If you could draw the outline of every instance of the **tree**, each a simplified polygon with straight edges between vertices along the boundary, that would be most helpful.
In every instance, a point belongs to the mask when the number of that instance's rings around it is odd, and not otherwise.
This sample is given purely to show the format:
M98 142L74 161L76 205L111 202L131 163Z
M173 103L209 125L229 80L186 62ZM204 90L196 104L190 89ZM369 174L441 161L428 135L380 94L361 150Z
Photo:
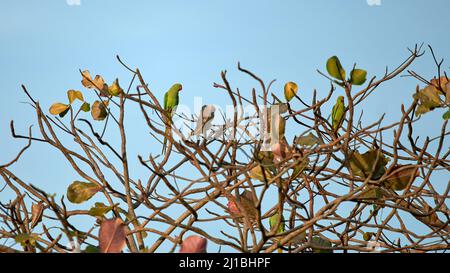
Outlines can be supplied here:
M0 252L121 252L160 252L163 245L169 246L170 251L183 251L204 252L208 243L228 248L240 252L322 252L350 251L417 252L441 251L449 248L449 211L447 207L449 192L449 150L446 141L450 101L450 83L431 47L430 51L436 63L437 77L429 81L408 68L418 58L424 55L422 47L416 45L402 64L379 79L375 77L367 79L367 72L354 66L348 74L337 56L331 57L326 64L327 74L318 70L330 84L329 94L320 98L315 89L311 103L303 100L296 82L287 82L282 100L279 93L271 91L274 81L268 83L238 64L238 71L254 79L257 85L248 96L229 82L226 71L221 71L221 82L213 85L218 91L227 93L234 110L231 114L206 105L196 117L176 113L177 122L172 122L172 115L165 110L138 69L132 69L117 56L118 61L130 74L131 80L126 89L121 88L118 78L110 85L98 74L93 80L88 70L80 71L84 92L72 89L67 92L69 103L55 103L47 110L22 86L35 112L39 131L37 136L30 127L27 135L16 132L14 122L10 123L12 137L28 142L10 162L0 166L0 173L4 182L3 191L9 190L15 195L0 204L1 225L0 234ZM59 151L79 176L79 181L67 181L67 195L55 196L22 179L10 169L32 145L39 142ZM371 124L365 124L361 111L370 95L404 72L420 81L408 105L400 105L401 117L396 123L384 124L383 117ZM147 127L141 127L141 140L161 149L163 137L167 136L167 151L162 155L128 153L127 112L132 108L139 110ZM443 116L441 131L420 141L413 130L423 114L447 108ZM96 220L88 230L79 226L79 217ZM339 116L331 112L335 94L340 95ZM140 177L131 172L139 167L146 171L145 177ZM180 129L179 123L195 124L186 130ZM88 101L85 94L97 96L94 102ZM215 117L221 121L205 125ZM184 170L189 169L188 175L177 175ZM165 135L167 125L173 129ZM114 136L107 139L106 130Z

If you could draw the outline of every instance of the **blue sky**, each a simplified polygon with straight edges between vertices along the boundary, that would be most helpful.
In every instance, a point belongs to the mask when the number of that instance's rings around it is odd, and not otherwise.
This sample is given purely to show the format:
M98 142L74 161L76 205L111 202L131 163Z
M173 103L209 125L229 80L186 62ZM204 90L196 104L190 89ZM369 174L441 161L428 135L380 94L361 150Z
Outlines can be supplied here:
M354 62L369 72L369 76L383 74L385 67L393 68L409 56L406 48L422 42L432 45L438 55L448 57L450 44L448 12L450 8L450 2L446 0L381 0L380 6L369 6L366 0L326 0L304 1L297 0L271 1L267 0L187 1L178 0L154 1L81 0L81 5L68 5L67 0L13 1L2 0L0 10L0 80L1 84L0 115L0 163L10 160L24 143L20 141L13 141L9 133L9 121L14 119L18 130L24 132L35 120L31 107L22 103L27 99L20 89L20 84L25 84L46 110L53 102L65 100L67 89L81 89L79 69L88 69L94 74L101 74L108 82L118 77L126 83L131 76L114 60L117 53L132 67L139 67L154 92L162 98L165 91L174 82L183 82L182 103L192 105L194 96L202 97L204 102L214 103L227 97L212 87L213 82L220 80L220 71L227 69L233 85L247 91L256 84L235 71L237 62L250 69L267 81L277 79L274 90L280 93L285 81L299 82L301 95L309 98L315 87L322 96L326 94L329 83L317 73L316 69L323 69L328 56L338 55L345 66L351 67ZM42 145L36 144L14 168L25 179L32 179L36 184L63 194L69 182L78 178L68 170L61 156ZM364 110L369 122L377 119L383 113L387 113L387 120L396 120L401 103L409 103L417 82L411 78L395 79L372 96ZM417 131L423 135L440 130L440 122L434 122L443 114L439 112L424 117ZM412 67L428 78L434 77L434 66L428 53ZM130 141L130 151L139 151L139 144ZM131 132L136 131L137 121L128 125Z

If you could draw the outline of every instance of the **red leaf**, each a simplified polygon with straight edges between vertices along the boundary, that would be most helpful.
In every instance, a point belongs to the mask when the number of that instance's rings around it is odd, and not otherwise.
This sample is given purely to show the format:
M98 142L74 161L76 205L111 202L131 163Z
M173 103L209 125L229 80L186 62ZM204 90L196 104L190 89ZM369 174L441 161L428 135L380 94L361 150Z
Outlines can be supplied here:
M186 238L181 245L180 252L181 253L206 253L207 244L207 240L204 238L199 236L193 235Z
M120 253L125 246L126 242L126 236L125 227L121 219L115 218L117 219L111 219L103 221L100 227L99 234L99 247L102 253Z
M231 215L235 217L241 217L241 213L238 207L235 202L230 200L228 203L228 209Z

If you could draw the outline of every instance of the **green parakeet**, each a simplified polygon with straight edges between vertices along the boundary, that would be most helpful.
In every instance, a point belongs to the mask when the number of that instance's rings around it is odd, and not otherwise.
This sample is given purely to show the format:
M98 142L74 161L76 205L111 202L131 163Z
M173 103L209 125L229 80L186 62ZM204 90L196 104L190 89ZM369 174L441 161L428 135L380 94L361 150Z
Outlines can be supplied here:
M182 89L182 85L178 83L176 83L165 93L164 100L164 109L167 113L168 119L166 126L163 145L163 149L162 152L165 153L167 142L167 138L169 133L171 129L172 121L172 117L179 103L179 93Z
M345 117L345 111L344 98L343 96L339 96L337 99L336 103L333 107L332 112L332 125L334 133L336 133L342 125L343 122Z

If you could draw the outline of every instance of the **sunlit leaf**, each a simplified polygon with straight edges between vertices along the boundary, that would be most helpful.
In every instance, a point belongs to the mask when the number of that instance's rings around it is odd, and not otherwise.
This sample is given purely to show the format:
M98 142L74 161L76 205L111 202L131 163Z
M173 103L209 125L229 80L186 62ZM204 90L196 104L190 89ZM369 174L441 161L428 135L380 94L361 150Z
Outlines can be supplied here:
M88 212L89 215L93 216L102 217L107 213L113 209L113 207L111 206L107 206L103 203L99 202L96 202L94 206L90 208L90 209Z
M96 75L95 79L92 79L89 71L87 70L86 70L82 72L82 80L81 82L84 87L91 89L96 89L101 90L104 88L105 82L103 78L99 75Z
M70 105L65 104L61 103L53 103L49 109L50 114L55 115L59 115L61 114L69 109Z
M117 79L116 79L111 86L108 87L108 91L110 95L115 96L117 96L124 92L122 88L121 88L119 84L119 80Z
M83 102L84 100L82 92L77 90L68 90L67 92L69 103L71 104L77 99Z
M346 73L340 62L340 61L337 56L334 56L328 59L326 67L329 74L333 77L339 80L344 81L345 77L346 77Z
M67 197L70 202L75 203L81 203L88 200L93 196L100 190L99 186L93 183L85 182L75 181L68 187L67 192Z
M120 253L126 244L126 234L125 227L121 219L116 218L114 219L105 220L101 223L99 233L99 248L102 253Z
M443 114L443 119L445 120L449 120L450 118L450 108L448 111ZM449 91L448 93L450 93Z
M41 202L34 204L33 202L31 211L32 213L31 228L34 228L37 224L41 222L43 214L44 208L44 206L42 202Z
M365 83L366 82L367 72L367 71L360 69L355 69L351 71L350 83L354 85L361 85Z
M35 246L38 238L38 235L36 234L32 234L22 233L20 234L19 234L14 238L15 242L20 244L22 247L26 247L28 245Z
M372 149L361 155L358 151L352 151L349 156L349 164L352 171L353 175L363 178L368 178L372 172L370 179L375 180L380 178L385 172L385 167L389 161L380 150Z
M207 253L207 240L204 238L196 235L192 235L183 240L179 253Z
M449 90L448 87L450 87L449 83L450 83L449 79L445 76L441 76L439 79L439 80L436 78L434 78L430 81L433 86L439 89L440 88L445 92L447 92Z
M91 114L94 120L100 121L105 119L107 117L108 113L107 109L105 105L105 104L100 101L95 101L91 108Z
M419 101L418 102L418 106L416 112L416 116L419 116L430 111L434 110L435 108L440 106L441 104L439 96L439 90L435 88L437 87L432 86L428 86L415 94L414 93L414 98Z
M85 102L81 105L80 110L82 110L84 112L89 112L90 110L90 104L86 102Z
M292 100L292 98L294 98L298 91L298 85L294 82L289 82L285 84L284 89L284 93L286 101L288 102Z
M283 215L281 215L281 219L279 220L279 214L278 212L269 218L269 220L270 230L273 231L277 226L278 220L280 223L276 232L276 234L284 233L285 231L285 220Z

